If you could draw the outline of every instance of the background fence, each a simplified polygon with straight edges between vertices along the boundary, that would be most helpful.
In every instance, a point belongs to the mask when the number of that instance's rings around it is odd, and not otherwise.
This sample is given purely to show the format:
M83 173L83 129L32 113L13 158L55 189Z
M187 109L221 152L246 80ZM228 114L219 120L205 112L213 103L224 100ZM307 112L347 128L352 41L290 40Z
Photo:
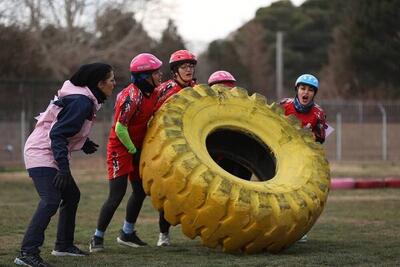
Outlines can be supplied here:
M373 160L394 161L400 160L400 102L375 102L327 100L320 99L316 101L322 106L327 115L328 123L336 129L327 139L324 145L329 160L344 161L369 161ZM0 81L0 168L6 168L23 166L22 151L26 138L34 127L35 121L34 117L43 112L61 84L60 83L14 82ZM106 102L101 111L97 114L96 123L91 135L92 140L100 144L99 155L105 156L105 151L108 134L111 124L114 99ZM76 153L76 157L82 157L84 153Z

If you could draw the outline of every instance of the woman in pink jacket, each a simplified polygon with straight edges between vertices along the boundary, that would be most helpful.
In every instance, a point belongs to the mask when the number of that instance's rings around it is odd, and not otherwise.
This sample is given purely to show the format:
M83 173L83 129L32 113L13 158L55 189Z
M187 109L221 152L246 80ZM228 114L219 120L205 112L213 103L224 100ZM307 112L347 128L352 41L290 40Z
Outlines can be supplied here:
M74 240L75 222L76 213L80 197L80 192L70 171L69 162L70 155L72 151L82 150L88 154L94 153L98 146L88 138L91 129L97 112L106 98L111 95L115 85L114 74L111 66L103 63L84 64L69 80L65 81L54 100L50 103L46 110L37 117L37 123L34 130L28 138L25 145L24 152L25 165L28 172L40 197L40 202L31 220L22 242L20 255L14 261L17 265L46 267L51 265L44 262L40 255L39 247L43 245L44 239L44 233L53 215L59 210L59 217L55 247L51 254L55 256L83 256L88 255L73 244Z

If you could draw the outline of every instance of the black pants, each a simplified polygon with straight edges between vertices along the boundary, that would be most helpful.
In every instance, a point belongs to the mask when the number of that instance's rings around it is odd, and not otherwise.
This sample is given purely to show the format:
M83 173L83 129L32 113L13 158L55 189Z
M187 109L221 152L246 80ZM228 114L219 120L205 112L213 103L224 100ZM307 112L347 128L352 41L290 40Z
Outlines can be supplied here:
M75 182L68 186L65 190L61 191L55 188L52 183L57 171L57 170L53 168L42 167L38 168L28 169L29 174L33 181L36 189L40 197L40 201L26 232L22 242L21 251L30 254L35 254L40 253L39 247L43 245L45 235L45 231L52 217L60 207L55 250L63 250L73 245L74 237L76 213L80 198L80 192Z
M128 179L128 175L124 175L108 181L109 182L109 194L107 199L103 205L101 209L100 214L98 220L97 229L101 231L105 232L116 210L120 204L126 192ZM127 203L125 220L130 223L136 223L138 217L143 204L143 202L146 196L142 185L142 181L136 180L131 181L132 193ZM160 215L159 223L161 232L168 232L170 225L165 219L163 215L164 214Z

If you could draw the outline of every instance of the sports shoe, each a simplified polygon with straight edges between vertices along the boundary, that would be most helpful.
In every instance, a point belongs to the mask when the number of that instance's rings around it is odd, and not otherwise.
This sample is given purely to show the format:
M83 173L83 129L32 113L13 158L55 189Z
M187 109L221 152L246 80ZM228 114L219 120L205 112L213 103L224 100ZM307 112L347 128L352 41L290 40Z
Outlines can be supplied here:
M72 246L66 249L61 249L63 250L57 249L54 250L50 253L54 256L87 256L88 254L88 253L81 250L77 247L74 245L72 245Z
M99 252L104 250L104 238L100 237L94 235L91 239L89 246L89 250L91 253L95 252Z
M157 246L169 246L170 244L170 240L169 233L160 233L159 235L159 239L157 243Z
M40 267L51 267L51 265L43 261L39 254L29 254L22 252L21 251L20 255L15 258L14 263L17 265L23 266Z
M117 241L119 244L128 246L132 247L136 247L147 246L147 243L146 243L139 238L136 234L136 231L132 232L134 233L128 234L124 233L123 230L120 230L120 234L118 238L117 236Z
M300 243L306 243L308 240L307 234L306 233L305 235L296 242Z

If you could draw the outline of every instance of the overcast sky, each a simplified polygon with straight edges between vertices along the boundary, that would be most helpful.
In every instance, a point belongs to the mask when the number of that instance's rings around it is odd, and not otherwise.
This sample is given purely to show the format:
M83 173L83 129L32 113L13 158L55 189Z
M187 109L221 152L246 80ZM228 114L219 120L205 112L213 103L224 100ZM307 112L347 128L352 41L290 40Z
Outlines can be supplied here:
M200 50L213 40L226 37L230 33L234 31L253 17L258 8L268 6L275 0L161 0L162 3L170 7L171 12L170 16L175 22L181 35L188 44L191 49ZM152 30L148 29L151 35L156 38L159 33L158 28L166 26L158 23L158 27L153 24L148 24L147 28L152 27ZM300 5L305 0L291 0L296 5Z

